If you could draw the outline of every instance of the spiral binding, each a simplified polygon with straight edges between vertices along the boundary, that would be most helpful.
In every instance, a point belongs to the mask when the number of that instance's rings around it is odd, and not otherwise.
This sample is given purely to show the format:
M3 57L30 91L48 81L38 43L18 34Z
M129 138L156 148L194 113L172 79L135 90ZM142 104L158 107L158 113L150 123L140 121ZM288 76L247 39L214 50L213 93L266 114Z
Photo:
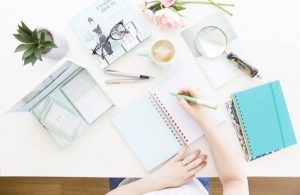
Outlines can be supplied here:
M244 137L247 141L249 151L252 157L253 155L253 153L251 147L251 143L249 142L247 128L246 130L245 122L244 122L242 113L240 107L238 100L235 95L235 98L234 98L238 108L238 114L240 117L239 116L240 120L240 124L242 128L243 129L246 136Z
M156 109L164 119L166 124L170 127L169 128L172 132L175 137L179 142L182 145L186 145L184 144L188 143L188 139L186 137L183 133L181 129L178 125L174 120L170 114L167 110L164 105L159 98L156 93L153 93L153 98L155 102L155 105L153 101L152 103ZM158 108L159 106L159 110Z

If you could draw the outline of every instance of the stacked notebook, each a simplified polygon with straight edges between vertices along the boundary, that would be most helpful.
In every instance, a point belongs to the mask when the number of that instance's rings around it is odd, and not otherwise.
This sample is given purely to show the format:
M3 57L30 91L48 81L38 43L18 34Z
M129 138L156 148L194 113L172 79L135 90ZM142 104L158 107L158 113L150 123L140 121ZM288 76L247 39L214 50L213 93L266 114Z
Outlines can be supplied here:
M179 151L183 145L192 143L204 134L196 123L185 111L178 102L177 98L168 94L173 91L176 92L182 88L189 86L195 88L199 88L199 79L195 73L187 69L185 69L169 79L159 86L151 91L128 108L113 118L113 122L117 129L148 172L170 158ZM224 120L224 116L219 111L209 110L209 114L211 114L217 124L220 124Z
M226 105L231 117L233 125L236 131L247 160L253 160L263 156L287 147L296 143L294 132L285 101L281 86L279 81L275 81L250 89L232 94L232 100L226 103Z

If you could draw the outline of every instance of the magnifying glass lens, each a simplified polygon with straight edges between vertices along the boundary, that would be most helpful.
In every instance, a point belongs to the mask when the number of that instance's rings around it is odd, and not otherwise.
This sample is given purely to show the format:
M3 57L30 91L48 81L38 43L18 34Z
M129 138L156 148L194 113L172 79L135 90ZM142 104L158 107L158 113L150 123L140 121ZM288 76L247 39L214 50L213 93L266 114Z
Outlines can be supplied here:
M212 58L215 57L222 55L225 51L227 44L227 39L225 33L220 29L216 27L210 26L209 26L200 30L196 36L195 42L196 48L200 54L206 57Z

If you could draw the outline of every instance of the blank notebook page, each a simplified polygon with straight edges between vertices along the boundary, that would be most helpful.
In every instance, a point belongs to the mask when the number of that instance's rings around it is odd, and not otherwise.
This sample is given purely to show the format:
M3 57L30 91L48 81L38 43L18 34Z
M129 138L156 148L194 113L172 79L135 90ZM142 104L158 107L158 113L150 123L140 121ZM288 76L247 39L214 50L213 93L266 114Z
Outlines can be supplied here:
M167 125L164 119L156 109L151 101L152 95L148 94L123 111L114 118L112 120L114 124L117 128L120 133L130 146L138 158L142 163L147 171L151 170L170 158L180 150L181 146L174 136L172 132Z
M169 112L172 118L184 134L189 145L192 143L203 135L202 131L198 125L186 112L179 103L176 97L170 95L170 92L177 92L183 88L189 88L200 89L200 82L196 73L187 68L178 73L156 88L150 92L153 94L156 94L163 104L168 112ZM212 117L215 123L219 124L224 121L224 115L218 110L209 110L209 113Z

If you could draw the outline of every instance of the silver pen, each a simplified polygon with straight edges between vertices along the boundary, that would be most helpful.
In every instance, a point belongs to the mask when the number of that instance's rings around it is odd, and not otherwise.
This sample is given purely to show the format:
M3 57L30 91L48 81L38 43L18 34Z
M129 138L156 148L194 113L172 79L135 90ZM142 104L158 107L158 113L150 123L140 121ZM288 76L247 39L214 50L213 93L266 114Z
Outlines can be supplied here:
M128 77L132 78L141 79L149 79L153 78L153 77L146 75L139 74L129 73L122 72L114 70L108 69L104 71L107 74L118 76Z
M118 84L125 83L129 83L138 82L145 81L148 79L109 79L111 80L106 80L105 83L108 84Z

